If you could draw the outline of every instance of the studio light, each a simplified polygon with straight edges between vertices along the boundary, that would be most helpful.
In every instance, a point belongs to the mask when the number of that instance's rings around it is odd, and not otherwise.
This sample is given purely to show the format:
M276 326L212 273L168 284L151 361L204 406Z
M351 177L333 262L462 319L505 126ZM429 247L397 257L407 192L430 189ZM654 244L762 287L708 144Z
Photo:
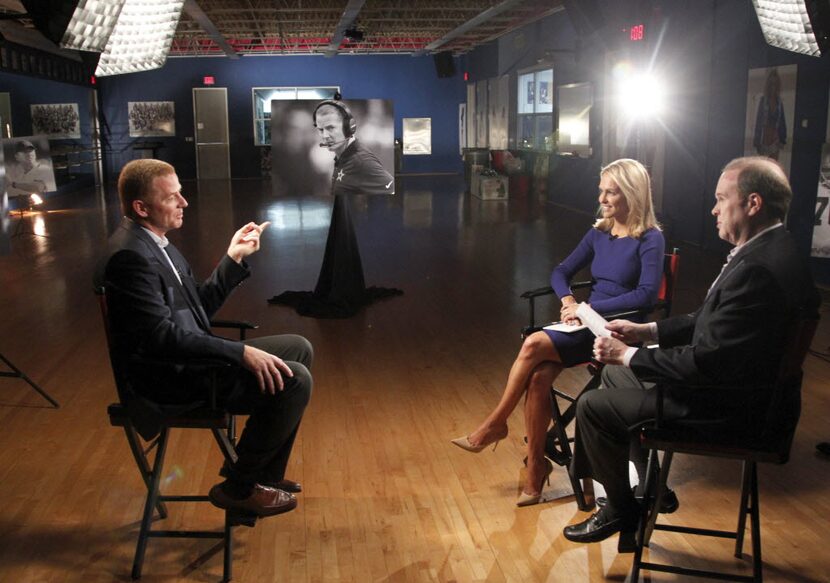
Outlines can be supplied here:
M23 5L38 30L50 40L63 48L102 53L126 0L23 0Z
M772 46L812 56L820 56L830 48L830 7L826 1L814 0L752 0L766 42Z
M42 205L44 201L42 197L39 194L33 193L29 195L29 204L30 208L37 206Z
M621 67L619 71L615 71L619 107L624 116L630 119L657 118L664 112L665 100L665 89L663 85L653 74L636 72L629 67Z
M163 66L170 48L183 8L184 0L126 0L114 29L99 60L95 75L99 77L150 70Z
M60 47L85 51L100 52L104 51L108 40L115 27L126 0L79 0L60 42Z

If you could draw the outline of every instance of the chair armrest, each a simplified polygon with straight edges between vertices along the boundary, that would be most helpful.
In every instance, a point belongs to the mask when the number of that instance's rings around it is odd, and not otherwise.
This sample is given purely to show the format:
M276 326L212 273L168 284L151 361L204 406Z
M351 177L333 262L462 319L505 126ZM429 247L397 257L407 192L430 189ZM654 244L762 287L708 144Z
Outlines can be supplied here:
M156 369L166 372L181 372L186 369L189 372L212 372L213 370L226 369L235 365L227 361L216 358L190 358L180 359L175 361L166 359L134 355L129 358L129 366L133 368L137 366Z
M546 286L527 291L520 295L521 298L528 300L529 314L529 324L522 331L522 338L526 338L531 333L542 328L536 326L535 313L535 298L553 294L554 290L550 286ZM573 290L587 288L593 285L594 281L582 281L571 283L570 288Z
M521 294L519 298L525 299L529 299L539 297L546 295L550 295L554 293L552 288L550 286L546 286L527 291Z
M554 293L554 291L551 286L546 286L524 292L519 296L523 299L530 299L546 295L550 295ZM590 287L594 283L591 281L581 281L572 283L569 287L573 290L582 289Z
M544 328L541 326L524 326L521 331L521 338L524 339L534 333L542 330Z
M636 316L648 316L648 315L661 310L665 310L666 302L658 300L653 306L647 309L642 309L630 310L603 315L606 320L610 321L614 319L630 318Z
M177 376L186 375L190 377L205 377L208 381L207 401L211 409L216 409L218 386L217 382L221 374L237 368L233 363L215 358L187 358L174 361L172 360L134 355L129 359L128 370L138 367L145 371L171 374ZM127 378L131 376L129 372L125 371Z
M211 327L220 328L229 328L238 330L240 340L245 340L247 331L258 329L258 326L245 321L229 320L212 320L210 323Z

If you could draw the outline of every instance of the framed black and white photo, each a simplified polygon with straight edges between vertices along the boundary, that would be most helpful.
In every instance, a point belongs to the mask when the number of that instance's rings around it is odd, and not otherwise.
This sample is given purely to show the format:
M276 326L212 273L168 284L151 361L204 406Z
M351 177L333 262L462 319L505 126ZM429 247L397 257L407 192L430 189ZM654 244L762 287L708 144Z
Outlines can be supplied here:
M34 104L30 106L32 121L32 135L43 135L51 139L77 139L81 137L78 103L66 103L64 104Z
M431 154L431 118L403 118L403 147L402 151L404 155L427 155Z
M372 99L346 100L339 102L339 112L348 111L348 119L344 120L339 114L336 135L323 134L315 124L315 113L319 105L329 100L271 100L271 176L276 194L329 194L350 178L348 169L335 174L335 157L344 153L354 161L359 157L376 170L382 167L384 174L394 174L394 122L393 105L390 100ZM389 194L394 193L394 179L383 183ZM373 194L379 191L367 182L365 194ZM359 156L351 156L356 147L360 150ZM360 144L349 147L354 140Z
M10 197L27 197L34 194L40 195L56 191L56 183L50 151L48 138L44 135L2 139L3 165L5 176L5 189Z
M173 101L147 101L143 102L128 102L129 137L166 137L175 136L175 109Z

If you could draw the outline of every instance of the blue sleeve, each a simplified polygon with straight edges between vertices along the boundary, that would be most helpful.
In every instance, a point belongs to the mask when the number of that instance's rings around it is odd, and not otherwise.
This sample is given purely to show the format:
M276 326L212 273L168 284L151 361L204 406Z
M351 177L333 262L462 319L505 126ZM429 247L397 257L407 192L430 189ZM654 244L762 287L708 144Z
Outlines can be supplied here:
M572 295L570 288L570 282L573 276L579 271L590 264L594 257L593 238L595 229L591 228L586 234L571 254L554 269L551 276L551 286L558 297L561 298L568 295Z
M656 229L650 229L642 237L638 252L640 264L640 277L636 288L628 292L615 297L597 301L591 304L595 311L606 314L616 312L649 308L654 305L658 295L662 279L665 247L665 242L662 232Z

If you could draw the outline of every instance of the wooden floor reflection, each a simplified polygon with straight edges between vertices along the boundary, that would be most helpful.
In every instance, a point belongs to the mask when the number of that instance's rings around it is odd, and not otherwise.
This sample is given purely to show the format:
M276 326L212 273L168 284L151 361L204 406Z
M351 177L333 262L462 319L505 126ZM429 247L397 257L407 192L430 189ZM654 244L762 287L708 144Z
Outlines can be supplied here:
M294 332L307 336L316 347L315 388L289 469L289 477L304 482L298 510L238 531L234 581L488 581L623 581L629 573L630 555L616 555L616 539L582 547L563 540L562 527L582 517L571 499L520 509L513 505L522 485L523 423L521 409L511 417L509 438L496 450L472 455L450 445L449 439L470 431L498 399L527 316L520 292L546 283L551 268L569 252L590 224L592 217L530 198L484 202L465 194L458 177L402 178L398 197L354 198L352 206L368 284L402 288L406 294L378 303L348 321L304 319L289 309L267 305L266 299L286 289L313 289L322 258L332 200L325 198L277 198L259 181L185 183L188 206L182 231L171 236L200 274L206 275L226 248L231 232L247 221L271 220L261 252L251 258L254 275L231 299L220 315L258 322L260 334ZM94 262L119 214L113 194L88 194L49 201L49 209L11 219L32 228L12 241L12 254L0 258L0 351L62 403L56 411L19 380L0 378L0 581L127 581L145 492L122 434L108 425L105 409L115 394L90 278ZM830 439L829 364L811 356L808 361L802 420L788 467L762 467L761 498L766 581L829 581L830 561L823 549L830 538L830 505L826 497L830 460L814 455L815 442ZM736 517L739 465L679 457L673 473L681 507L669 522L708 521L716 528L730 528ZM148 548L143 581L219 581L222 555L206 541L153 540ZM220 457L207 433L179 432L171 439L167 492L207 489L218 480ZM749 563L732 558L729 543L662 534L654 539L652 559L679 558L695 568L731 567L749 573ZM694 309L719 269L723 256L686 247L683 251L677 310ZM219 510L188 505L168 517L171 526L212 527L222 523ZM574 369L561 376L565 388L580 385L586 373ZM823 351L830 343L830 329L824 321L814 346ZM568 487L563 471L555 470L550 491ZM677 579L655 573L652 582Z

